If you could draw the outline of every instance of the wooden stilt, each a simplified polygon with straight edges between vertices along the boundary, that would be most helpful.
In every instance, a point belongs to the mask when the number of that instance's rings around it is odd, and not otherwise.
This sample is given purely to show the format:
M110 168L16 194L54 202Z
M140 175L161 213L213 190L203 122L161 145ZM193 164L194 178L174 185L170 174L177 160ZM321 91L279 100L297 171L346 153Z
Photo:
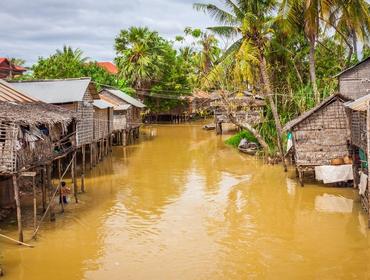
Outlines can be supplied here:
M62 188L60 188L59 191L59 199L61 207L61 212L64 213L64 203L63 199ZM61 159L58 159L57 163L58 173L59 184L61 184L61 178L62 174L61 165Z
M77 203L78 203L77 189L76 172L76 155L73 159L72 166L73 182L73 190L76 204Z
M37 222L37 202L36 195L37 197L36 190L35 177L32 178L33 195L33 218L34 230L36 230Z
M13 184L14 194L16 205L17 218L18 228L18 240L21 242L23 242L23 233L22 224L21 209L20 198L19 194L19 190L18 186L17 179L16 175L13 175L12 178Z
M54 205L54 200L52 197L53 192L54 192L51 179L51 166L49 163L46 168L47 172L47 177L48 191L49 195L50 211L50 221L54 222L56 218L55 216Z
M93 145L91 142L89 146L90 146L90 169L94 168L93 167Z
M304 175L303 170L302 170L298 168L299 184L300 182L301 187L304 187L304 182L303 177Z
M46 208L46 169L44 166L42 169L42 193L41 191L42 195L42 204L43 212L45 212Z
M85 174L86 162L85 164L86 158L86 152L85 145L82 145L82 164L81 181L81 191L84 192L85 192Z

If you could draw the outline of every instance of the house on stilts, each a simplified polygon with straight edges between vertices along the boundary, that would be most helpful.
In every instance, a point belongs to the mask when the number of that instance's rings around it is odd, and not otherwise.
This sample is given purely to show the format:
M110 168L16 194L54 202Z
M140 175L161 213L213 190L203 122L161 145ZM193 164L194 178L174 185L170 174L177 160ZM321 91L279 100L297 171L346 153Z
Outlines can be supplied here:
M351 153L353 165L353 172L354 186L358 188L362 207L368 214L369 226L370 228L370 190L368 162L370 155L370 151L369 146L370 136L370 56L357 64L343 71L337 75L339 82L339 89L340 93L352 101L346 103L347 112L350 126L351 144Z
M28 95L24 91L17 89L12 85L0 79L0 189L9 188L13 193L17 211L17 215L19 235L19 240L23 242L21 203L19 190L21 186L20 181L22 177L32 177L34 212L34 224L36 227L36 194L35 177L42 178L42 183L41 190L43 208L45 209L47 196L53 189L51 181L51 171L53 163L57 161L60 169L60 160L76 150L76 127L77 115L71 110L43 102L36 97ZM50 212L52 217L53 211L51 202L51 207Z
M139 130L142 123L142 118L141 114L145 106L142 102L117 89L109 87L104 87L99 93L100 99L113 105L113 132L115 144L120 145L126 145L133 142L135 138L139 137Z
M289 143L288 152L293 158L301 185L303 186L305 173L311 172L327 174L331 172L341 172L346 174L350 177L344 179L352 180L352 169L348 164L344 167L339 165L335 167L331 165L333 161L349 157L350 153L350 133L349 124L344 104L348 99L338 94L335 94L327 98L315 107L289 122L285 125L284 129L288 134ZM323 182L332 183L342 181L343 178L322 178ZM319 171L326 168L331 170L321 172ZM344 170L335 171L335 168L340 168Z

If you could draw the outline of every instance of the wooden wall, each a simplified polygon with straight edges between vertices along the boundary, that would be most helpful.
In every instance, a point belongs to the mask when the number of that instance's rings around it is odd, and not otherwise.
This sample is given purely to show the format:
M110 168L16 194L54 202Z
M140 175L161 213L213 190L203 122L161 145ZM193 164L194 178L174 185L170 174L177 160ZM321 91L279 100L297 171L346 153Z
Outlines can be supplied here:
M336 100L319 110L293 128L293 139L294 143L296 164L301 166L314 165L323 165L330 164L331 159L342 157L349 155L348 144L347 144L350 138L350 133L348 121L344 106L340 100Z
M339 76L339 90L342 95L350 99L356 99L366 95L370 93L370 59L367 60L352 69L351 69Z

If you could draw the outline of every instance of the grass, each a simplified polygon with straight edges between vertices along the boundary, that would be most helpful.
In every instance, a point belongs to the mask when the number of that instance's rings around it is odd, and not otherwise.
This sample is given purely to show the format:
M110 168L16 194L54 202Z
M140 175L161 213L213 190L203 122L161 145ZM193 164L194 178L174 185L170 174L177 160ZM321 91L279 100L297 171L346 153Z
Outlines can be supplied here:
M238 147L239 144L241 140L242 139L244 138L251 142L258 142L254 136L249 132L245 130L239 132L231 137L225 141L226 144L234 147Z

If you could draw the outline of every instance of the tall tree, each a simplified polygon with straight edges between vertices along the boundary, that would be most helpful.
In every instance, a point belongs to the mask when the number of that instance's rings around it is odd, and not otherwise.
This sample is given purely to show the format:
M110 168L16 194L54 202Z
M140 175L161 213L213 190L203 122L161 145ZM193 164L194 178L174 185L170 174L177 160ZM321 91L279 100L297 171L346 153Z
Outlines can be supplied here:
M273 88L271 81L266 58L266 52L268 48L269 37L272 31L272 14L276 6L276 1L272 0L260 1L238 1L224 0L223 2L228 10L222 9L212 4L194 4L195 8L206 12L219 22L222 26L210 27L208 29L221 36L232 37L238 36L240 38L226 50L220 65L224 62L228 64L233 62L233 58L237 58L237 63L234 63L234 69L238 69L238 71L252 73L251 68L256 65L259 71L258 75L262 82L263 88L262 92L266 97L271 108L275 123L277 134L277 141L279 152L285 167L284 156L284 152L282 144L282 128L279 116ZM217 72L217 65L215 68Z

